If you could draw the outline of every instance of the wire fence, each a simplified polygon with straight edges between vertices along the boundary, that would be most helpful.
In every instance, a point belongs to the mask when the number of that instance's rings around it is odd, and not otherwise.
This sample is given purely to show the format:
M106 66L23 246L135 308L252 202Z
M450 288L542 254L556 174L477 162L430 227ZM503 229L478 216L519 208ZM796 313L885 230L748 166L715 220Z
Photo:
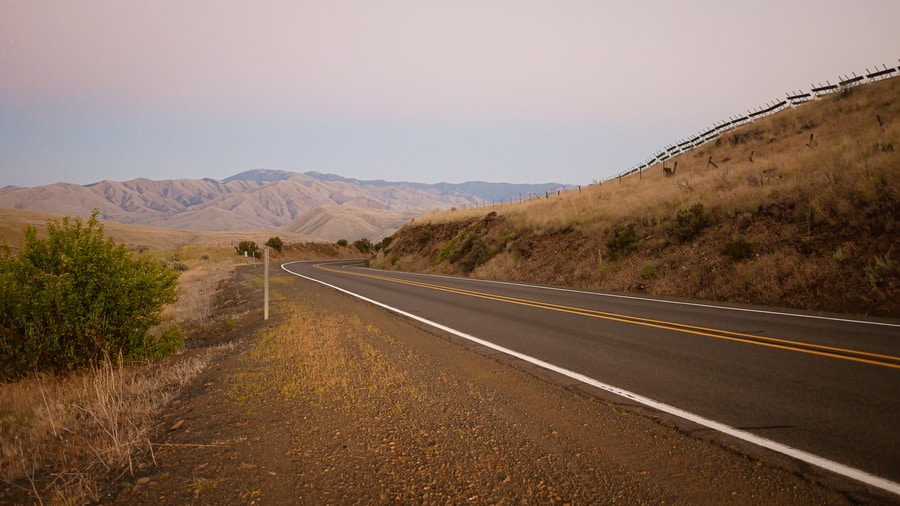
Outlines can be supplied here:
M840 76L836 85L827 81L823 84L812 85L808 92L800 91L787 92L784 99L777 99L738 115L729 117L727 120L715 123L707 129L692 136L668 145L644 161L606 179L600 182L610 181L636 172L640 172L658 163L662 163L679 154L699 146L734 128L772 114L786 108L796 106L840 90L855 86L865 81L872 82L893 77L895 73L900 72L900 67L889 67L883 64L881 70L877 67L871 72L867 67L865 73L861 75L852 74Z

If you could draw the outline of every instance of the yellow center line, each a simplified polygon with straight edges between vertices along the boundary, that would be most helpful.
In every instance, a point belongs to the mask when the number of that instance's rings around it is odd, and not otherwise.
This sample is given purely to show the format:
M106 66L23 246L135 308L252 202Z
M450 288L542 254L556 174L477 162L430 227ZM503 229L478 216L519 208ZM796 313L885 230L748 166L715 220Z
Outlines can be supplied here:
M707 337L839 359L893 368L900 369L900 357L776 338L653 319L582 308L561 305L461 289L367 273L355 272L330 268L323 264L318 264L314 267L335 272L452 293L501 302L583 316Z

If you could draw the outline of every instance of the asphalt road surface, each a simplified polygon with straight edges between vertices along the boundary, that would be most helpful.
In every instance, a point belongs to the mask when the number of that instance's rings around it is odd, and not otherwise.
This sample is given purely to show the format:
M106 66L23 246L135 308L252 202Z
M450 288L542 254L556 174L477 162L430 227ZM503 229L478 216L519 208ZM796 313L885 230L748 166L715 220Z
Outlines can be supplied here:
M356 295L447 331L560 373L578 381L616 394L724 434L900 495L900 322L893 320L867 320L617 295L594 292L367 269L346 261L334 262L293 262L281 266L287 271Z

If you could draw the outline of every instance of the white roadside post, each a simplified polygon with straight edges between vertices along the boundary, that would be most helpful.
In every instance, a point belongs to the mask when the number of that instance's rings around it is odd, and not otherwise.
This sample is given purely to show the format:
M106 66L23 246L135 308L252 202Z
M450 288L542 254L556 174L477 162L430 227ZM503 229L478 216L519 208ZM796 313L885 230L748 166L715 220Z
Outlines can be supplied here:
M269 249L267 246L264 250L264 272L265 270L264 279L264 320L268 320L269 316Z

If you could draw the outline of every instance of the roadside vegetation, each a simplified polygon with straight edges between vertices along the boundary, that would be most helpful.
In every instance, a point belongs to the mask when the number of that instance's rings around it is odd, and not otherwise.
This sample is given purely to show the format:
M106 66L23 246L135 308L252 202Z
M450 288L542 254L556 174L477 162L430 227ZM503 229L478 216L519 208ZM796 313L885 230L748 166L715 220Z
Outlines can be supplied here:
M98 501L106 483L130 478L138 467L153 461L154 433L160 429L159 411L177 397L181 389L216 357L235 346L192 344L194 339L226 329L234 323L233 293L224 297L221 288L238 264L257 262L253 257L237 259L233 247L210 245L182 245L158 250L145 245L154 241L152 230L142 228L141 245L130 249L107 238L95 212L89 220L49 217L44 225L27 225L18 242L4 245L0 261L0 401L0 504L8 491L14 497L31 496L40 504L83 504ZM267 243L280 258L301 259L360 255L356 247L321 243L287 244L273 236ZM161 237L171 232L159 230Z
M161 358L171 353L181 344L182 334L176 325L150 333L151 328L160 328L162 308L175 301L178 273L171 263L158 262L145 256L132 257L127 248L104 237L103 228L97 218L96 210L85 224L78 217L47 221L47 239L37 238L37 228L26 227L24 244L14 255L8 246L0 255L0 370L0 380L14 379L30 372L59 373L76 370L118 356L129 362Z
M182 345L186 329L199 329L210 323L216 286L230 271L233 262L222 260L222 253L186 248L136 255L105 237L96 212L84 224L79 218L50 219L40 235L36 227L26 227L22 247L5 247L0 263L0 281L3 293L0 308L2 380L0 384L0 486L26 489L42 504L80 504L98 500L102 482L130 474L138 460L152 454L151 431L157 426L153 416L222 349L211 348L202 353L168 357Z
M890 316L900 316L900 179L900 78L848 88L722 133L719 137L665 162L675 173L666 176L661 163L622 178L522 202L438 213L417 218L380 244L370 263L380 268L410 270L648 294L827 311Z

